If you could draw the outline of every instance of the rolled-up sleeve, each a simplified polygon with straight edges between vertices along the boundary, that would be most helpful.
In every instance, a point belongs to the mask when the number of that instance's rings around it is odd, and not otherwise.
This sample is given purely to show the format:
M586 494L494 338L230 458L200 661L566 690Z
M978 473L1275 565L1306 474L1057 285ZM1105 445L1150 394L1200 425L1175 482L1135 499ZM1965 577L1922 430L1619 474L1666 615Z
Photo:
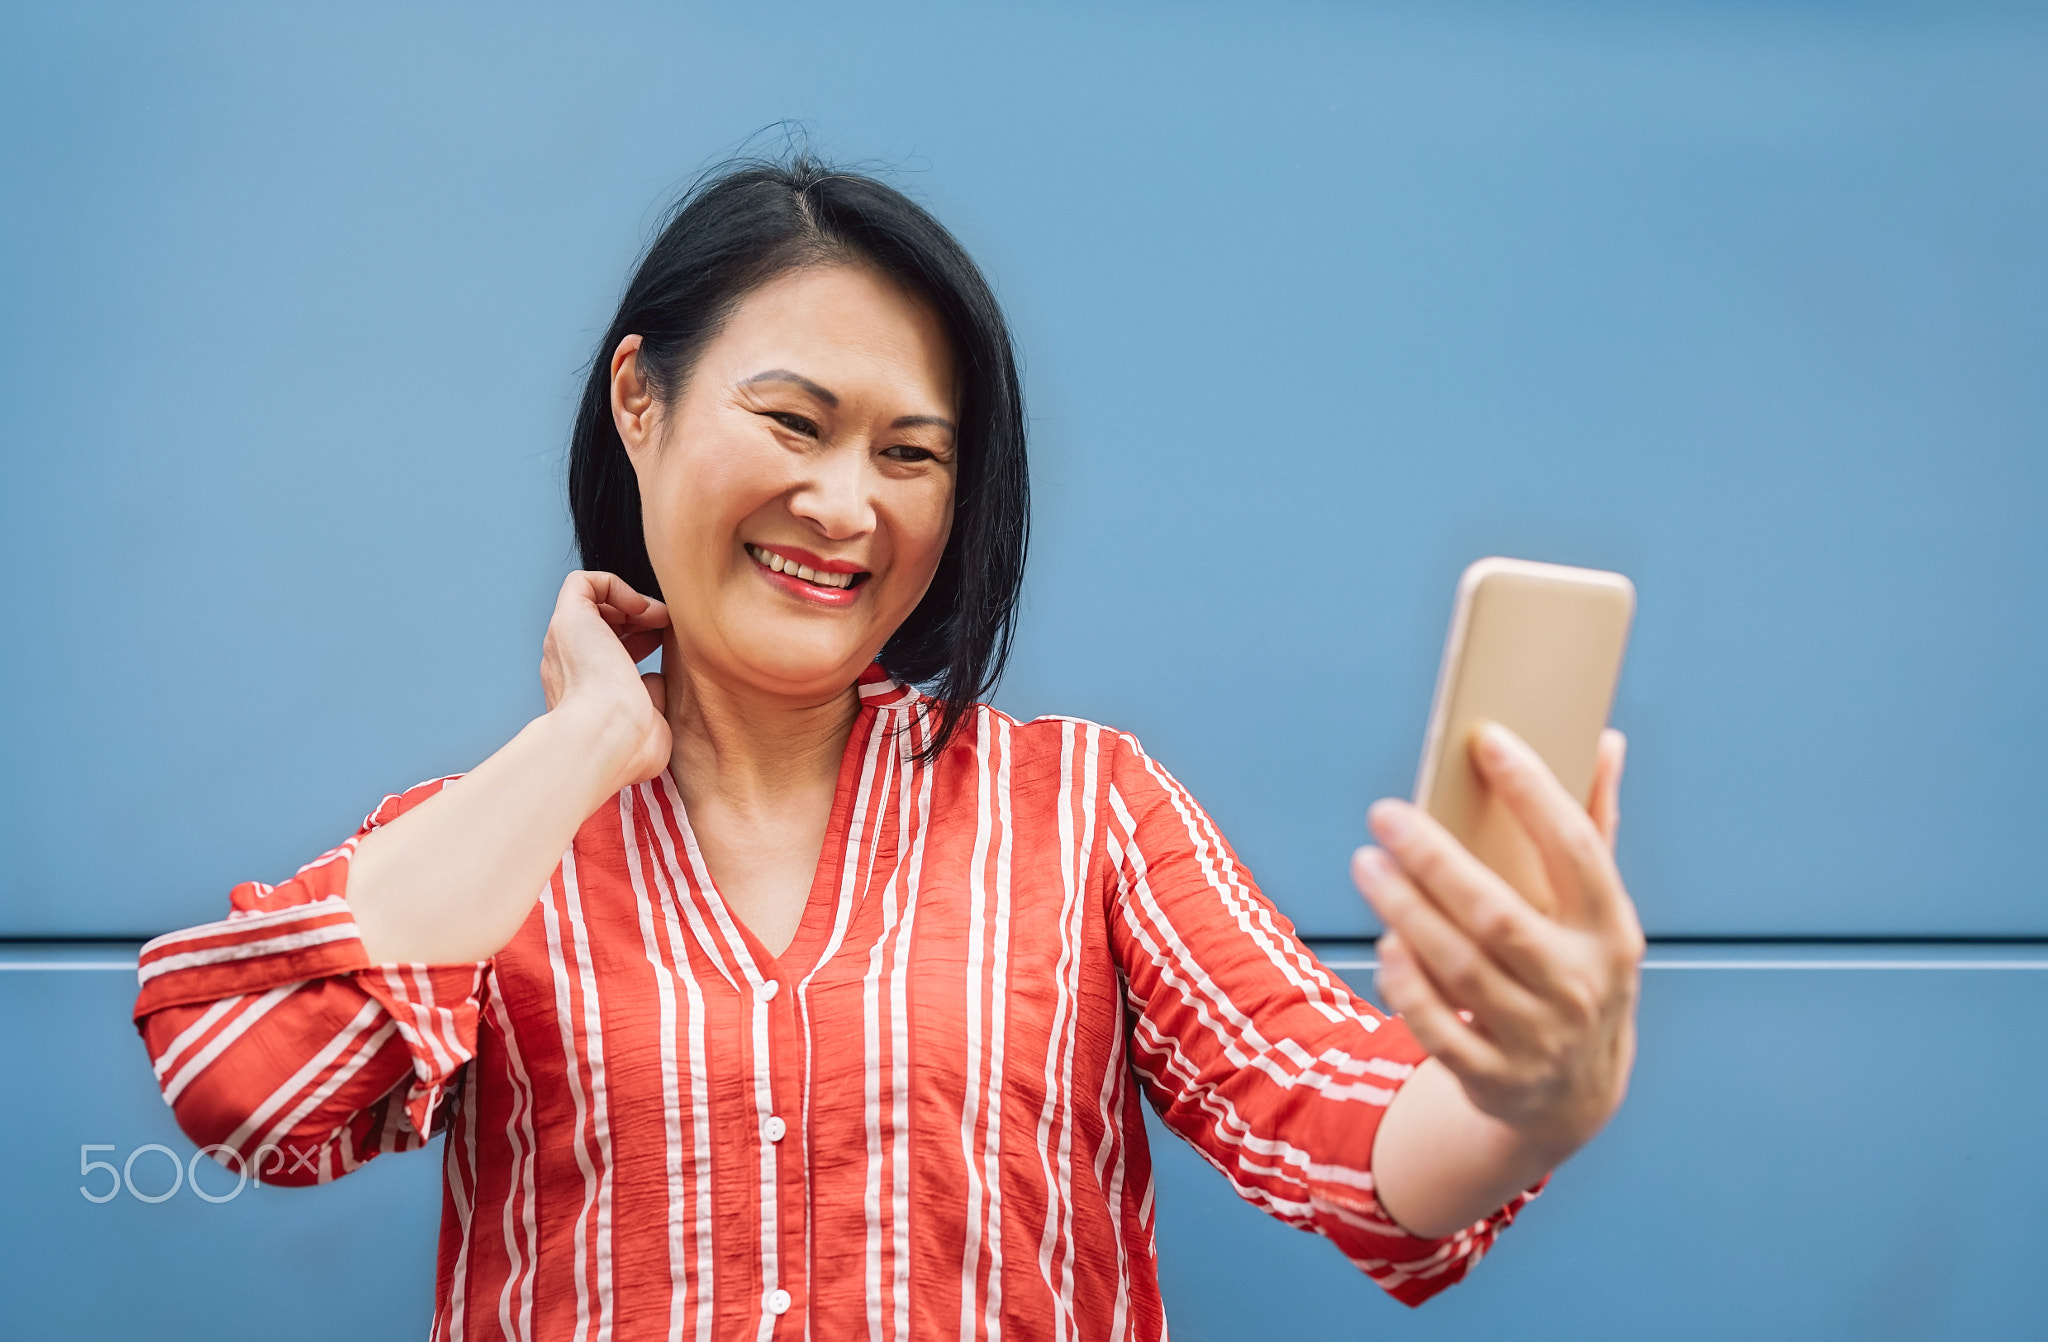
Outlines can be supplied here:
M1461 1279L1534 1193L1534 1189L1472 1225L1440 1240L1411 1236L1387 1215L1376 1198L1371 1170L1372 1147L1386 1107L1426 1054L1401 1021L1376 1011L1325 969L1256 885L1193 796L1127 736L1118 742L1105 820L1113 875L1111 933L1127 987L1135 1068L1161 1120L1215 1166L1245 1199L1293 1225L1320 1233L1393 1297L1413 1306Z
M227 918L157 938L140 952L134 1020L151 1057L160 1089L185 1133L225 1162L229 1151L266 1183L301 1184L330 1181L383 1152L418 1148L442 1120L450 1088L474 1053L488 963L371 965L345 897L349 863L361 838L435 794L451 780L442 778L388 798L347 842L304 866L283 885L246 883L232 890Z

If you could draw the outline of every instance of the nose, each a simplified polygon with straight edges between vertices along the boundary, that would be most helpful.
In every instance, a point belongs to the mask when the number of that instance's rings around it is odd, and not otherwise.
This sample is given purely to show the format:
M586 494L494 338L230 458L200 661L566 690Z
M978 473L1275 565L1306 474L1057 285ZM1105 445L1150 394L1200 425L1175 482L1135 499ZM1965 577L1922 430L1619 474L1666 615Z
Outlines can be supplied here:
M839 541L855 539L870 532L876 526L866 446L849 444L812 455L810 476L789 499L792 513L816 527L828 539Z

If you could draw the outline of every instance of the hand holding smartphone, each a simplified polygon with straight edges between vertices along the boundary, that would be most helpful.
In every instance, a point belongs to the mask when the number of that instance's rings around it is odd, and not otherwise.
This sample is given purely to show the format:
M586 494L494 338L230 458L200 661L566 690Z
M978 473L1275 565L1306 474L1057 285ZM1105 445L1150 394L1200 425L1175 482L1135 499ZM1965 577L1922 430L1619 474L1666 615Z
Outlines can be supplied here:
M1464 573L1437 686L1415 799L1439 824L1420 823L1411 806L1382 800L1369 816L1374 840L1353 857L1353 878L1383 924L1376 981L1382 1004L1406 1023L1429 1057L1396 1094L1374 1139L1374 1192L1390 1215L1413 1233L1445 1234L1550 1171L1604 1127L1622 1101L1636 1052L1635 1013L1644 940L1632 901L1610 857L1619 754L1600 767L1602 738L1633 610L1633 588L1621 575L1487 558ZM1473 766L1475 729L1489 720L1517 734L1526 746L1493 739L1483 773Z
M1601 732L1607 723L1634 609L1634 587L1622 574L1495 557L1478 560L1463 573L1437 682L1414 801L1544 914L1554 914L1558 905L1536 846L1505 805L1493 798L1469 759L1472 737L1482 722L1497 722L1524 738L1581 805L1589 799Z

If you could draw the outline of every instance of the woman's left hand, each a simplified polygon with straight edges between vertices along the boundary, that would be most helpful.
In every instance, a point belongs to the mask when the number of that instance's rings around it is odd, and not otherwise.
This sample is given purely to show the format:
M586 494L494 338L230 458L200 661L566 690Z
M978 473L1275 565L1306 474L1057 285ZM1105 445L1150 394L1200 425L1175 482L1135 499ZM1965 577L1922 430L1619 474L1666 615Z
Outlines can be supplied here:
M1362 848L1354 858L1354 878L1387 929L1379 942L1378 988L1387 1007L1403 1016L1420 1043L1453 1074L1474 1107L1514 1129L1549 1169L1591 1138L1619 1108L1635 1052L1635 1011L1644 941L1636 913L1613 860L1625 740L1612 729L1603 735L1590 802L1582 808L1529 746L1507 729L1491 724L1476 736L1471 756L1482 777L1534 839L1559 905L1554 916L1541 914L1422 810L1406 802L1385 799L1371 809L1370 826L1384 849Z

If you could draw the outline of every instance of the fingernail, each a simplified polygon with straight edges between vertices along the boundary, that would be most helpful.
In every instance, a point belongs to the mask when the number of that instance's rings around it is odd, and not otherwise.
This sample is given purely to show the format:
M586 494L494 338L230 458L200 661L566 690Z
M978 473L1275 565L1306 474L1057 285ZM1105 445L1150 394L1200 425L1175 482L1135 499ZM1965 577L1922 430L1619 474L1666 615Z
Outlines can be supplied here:
M1488 721L1480 726L1478 736L1480 749L1489 762L1500 762L1506 758L1508 751L1508 735L1505 728L1496 723Z
M1408 831L1409 823L1405 805L1392 799L1383 799L1373 804L1368 813L1369 826L1383 841L1392 842L1398 841Z
M1355 858L1362 879L1369 885L1376 886L1385 878L1387 871L1387 861L1383 852L1376 847L1366 846L1357 850Z

